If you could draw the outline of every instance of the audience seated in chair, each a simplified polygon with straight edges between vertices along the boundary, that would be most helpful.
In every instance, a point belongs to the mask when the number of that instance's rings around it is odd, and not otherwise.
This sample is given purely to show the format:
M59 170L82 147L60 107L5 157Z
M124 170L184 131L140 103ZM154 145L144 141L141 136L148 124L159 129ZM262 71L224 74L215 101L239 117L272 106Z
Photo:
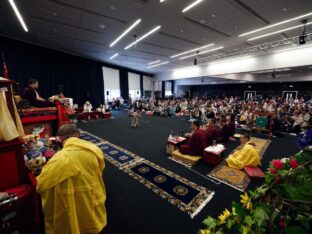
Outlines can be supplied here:
M242 169L246 166L256 166L260 165L260 157L259 153L256 149L255 147L255 143L251 142L250 140L250 136L246 134L242 135L240 139L241 143L240 147L229 156L227 160L226 160L229 167L236 169Z
M23 94L23 98L28 100L30 104L30 106L37 107L53 107L54 105L52 102L48 101L47 101L41 97L40 96L36 90L39 86L39 85L38 81L34 79L30 79L28 82L28 86L24 88Z
M204 150L207 146L207 135L204 130L200 129L200 125L198 121L194 121L192 124L193 133L192 134L187 144L182 145L180 148L180 152L183 154L194 156L203 156L204 152Z

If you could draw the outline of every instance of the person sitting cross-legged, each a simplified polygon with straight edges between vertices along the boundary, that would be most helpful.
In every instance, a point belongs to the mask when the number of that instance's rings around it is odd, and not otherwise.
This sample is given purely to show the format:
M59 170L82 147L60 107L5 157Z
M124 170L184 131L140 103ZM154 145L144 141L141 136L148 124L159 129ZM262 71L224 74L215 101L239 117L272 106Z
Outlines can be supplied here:
M254 143L250 141L250 136L246 134L240 137L241 144L238 149L231 154L226 161L227 161L228 166L235 169L242 169L246 166L256 166L260 165L260 157L259 153L256 148Z
M200 130L200 125L199 121L194 121L192 124L193 133L190 138L188 142L180 147L180 152L183 154L194 156L203 156L204 152L204 150L207 146L207 135L205 131L201 129Z

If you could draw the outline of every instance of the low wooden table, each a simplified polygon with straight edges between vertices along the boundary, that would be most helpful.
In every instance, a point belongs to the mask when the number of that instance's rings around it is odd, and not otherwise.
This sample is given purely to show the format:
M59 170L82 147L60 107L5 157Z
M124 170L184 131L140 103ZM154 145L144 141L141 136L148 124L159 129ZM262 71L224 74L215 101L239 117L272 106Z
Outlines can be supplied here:
M226 149L225 147L219 151L212 151L206 150L210 147L207 147L204 151L204 160L205 162L213 165L217 165L224 159L223 154Z
M175 137L177 138L173 138L169 140L169 139L167 140L166 149L166 153L170 155L171 155L173 151L178 149L180 145L186 141L186 138L182 137Z

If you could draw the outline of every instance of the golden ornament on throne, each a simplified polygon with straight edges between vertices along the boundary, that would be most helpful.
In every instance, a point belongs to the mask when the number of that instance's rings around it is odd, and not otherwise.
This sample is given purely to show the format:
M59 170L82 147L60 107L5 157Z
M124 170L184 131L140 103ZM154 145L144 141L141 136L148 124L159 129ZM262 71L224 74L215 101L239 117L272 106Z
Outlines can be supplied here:
M17 110L16 105L13 98L12 85L15 82L1 77L0 78L0 141L10 141L18 137L22 137L25 136L24 130Z

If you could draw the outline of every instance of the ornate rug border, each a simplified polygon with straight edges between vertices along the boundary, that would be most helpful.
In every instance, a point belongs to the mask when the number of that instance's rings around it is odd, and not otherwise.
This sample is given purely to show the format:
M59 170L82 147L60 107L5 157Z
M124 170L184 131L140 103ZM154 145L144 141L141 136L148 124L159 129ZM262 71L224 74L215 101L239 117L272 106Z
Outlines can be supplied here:
M159 196L164 199L178 208L182 211L187 213L192 219L203 209L214 196L215 192L207 189L197 184L162 167L147 160L143 160L128 167L125 171L128 175L132 177L139 182ZM155 184L147 180L140 175L132 171L131 169L141 164L145 163L151 166L170 177L174 178L174 179L191 187L199 191L199 194L196 195L189 204L186 204L169 194L165 191L160 188ZM197 198L202 198L203 202L199 205L195 204ZM156 189L160 190L163 194L163 195L156 191ZM192 207L196 208L192 212Z
M217 170L225 165L226 165L226 158L229 158L227 157L209 173L206 175L210 178L221 182L239 191L244 192L246 191L251 180L250 179L246 173L244 172L249 180L248 184L247 184L245 189L243 188L241 189L233 184L230 183L224 180L222 180L212 175L214 172L219 171ZM269 146L272 142L271 140L264 139L255 137L251 137L254 138L255 138L267 141L266 142L266 143L262 149L262 151L258 153L260 153L260 157L261 159L268 148ZM234 151L237 147L233 150Z

